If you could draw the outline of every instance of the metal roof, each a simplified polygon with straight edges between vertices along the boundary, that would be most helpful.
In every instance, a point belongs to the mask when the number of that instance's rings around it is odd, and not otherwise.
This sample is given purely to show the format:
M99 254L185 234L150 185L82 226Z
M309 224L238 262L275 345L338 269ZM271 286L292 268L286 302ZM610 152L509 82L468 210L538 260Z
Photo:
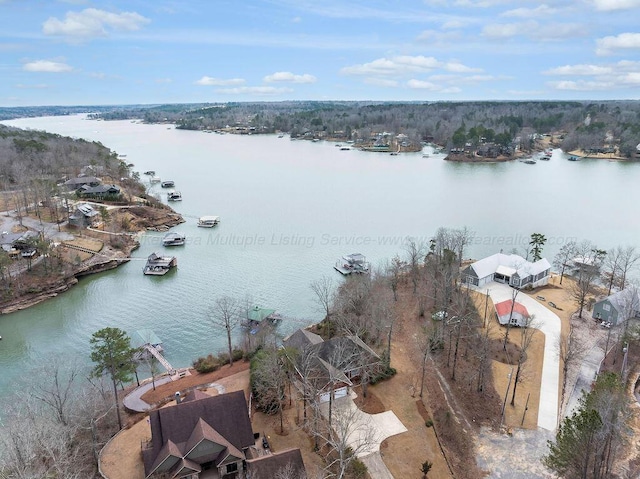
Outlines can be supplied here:
M253 306L255 307L248 311L247 316L248 320L259 322L270 316L275 313L275 309L262 308L258 306Z

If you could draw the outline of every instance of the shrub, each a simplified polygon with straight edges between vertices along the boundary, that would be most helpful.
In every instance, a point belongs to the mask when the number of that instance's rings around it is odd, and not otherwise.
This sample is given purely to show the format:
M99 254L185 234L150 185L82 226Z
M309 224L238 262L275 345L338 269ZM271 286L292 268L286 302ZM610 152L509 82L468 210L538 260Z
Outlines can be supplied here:
M433 465L430 461L427 460L422 464L421 471L423 473L423 477L426 477L428 473L431 469Z
M218 369L222 365L217 358L210 354L205 357L201 357L197 359L193 363L193 367L197 372L202 374L212 372Z
M373 374L369 382L369 383L373 385L381 381L389 378L395 375L397 372L395 368L385 365L380 370Z
M235 348L237 349L233 349L232 354L233 360L235 361L239 361L243 359L244 357L244 351L241 349ZM227 359L227 364L228 362L228 357Z
M433 427L433 420L431 419L429 419L425 421L425 426L428 427Z
M349 465L349 476L355 478L365 478L368 471L366 466L359 458L354 458Z

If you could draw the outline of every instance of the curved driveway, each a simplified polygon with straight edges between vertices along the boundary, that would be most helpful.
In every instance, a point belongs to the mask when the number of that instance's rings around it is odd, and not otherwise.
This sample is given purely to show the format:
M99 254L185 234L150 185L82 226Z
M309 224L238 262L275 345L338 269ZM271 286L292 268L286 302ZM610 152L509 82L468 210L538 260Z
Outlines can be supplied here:
M559 317L546 307L523 292L520 292L515 300L525 306L530 314L535 316L534 326L545 334L544 349L538 418L538 426L552 432L556 429L558 418L559 372L559 340L561 329L561 322ZM495 282L491 282L479 288L473 288L484 295L488 289L494 304L507 300L511 300L513 290L510 286Z

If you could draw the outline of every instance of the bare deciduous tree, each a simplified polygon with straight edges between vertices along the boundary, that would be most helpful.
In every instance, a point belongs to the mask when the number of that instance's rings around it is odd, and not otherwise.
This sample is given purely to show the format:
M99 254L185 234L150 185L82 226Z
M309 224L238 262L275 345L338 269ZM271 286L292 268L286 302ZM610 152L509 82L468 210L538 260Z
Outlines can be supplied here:
M586 352L586 345L580 341L576 335L572 324L570 323L568 336L563 340L562 335L558 339L558 353L562 371L562 377L560 403L560 413L558 417L561 418L565 402L567 385L571 369L578 365Z
M578 317L582 318L582 314L587 301L587 297L591 294L595 282L599 275L600 268L607 253L603 250L599 249L594 245L588 241L583 241L578 245L574 259L578 266L574 278L575 281L570 290L571 295L578 305Z
M573 241L564 244L554 258L553 263L555 267L561 272L560 280L561 285L564 276L565 270L569 263L576 255L577 248L577 244Z
M375 445L379 440L375 429L371 424L369 416L361 413L354 405L346 403L336 410L331 427L322 427L314 432L327 447L325 457L326 466L325 471L325 477L343 479L351 463L359 456L372 452Z
M412 238L407 238L404 248L407 255L407 262L413 286L413 293L416 294L420 276L420 266L424 259L427 249L425 243Z
M215 326L224 328L227 338L228 351L230 366L234 365L233 364L232 332L236 328L240 321L240 304L236 299L229 296L223 296L215 300L214 306L210 310L209 318L213 325Z
M331 312L330 309L332 305L335 292L335 285L333 279L324 275L319 279L314 281L309 285L314 294L314 299L319 308L321 309L324 314L327 321L330 321L330 316Z
M516 373L515 373L513 390L510 404L515 407L515 399L517 387L520 382L522 382L522 375L525 369L526 362L528 357L527 353L531 345L535 333L539 326L535 321L534 315L525 318L525 322L520 329L520 349L517 360Z

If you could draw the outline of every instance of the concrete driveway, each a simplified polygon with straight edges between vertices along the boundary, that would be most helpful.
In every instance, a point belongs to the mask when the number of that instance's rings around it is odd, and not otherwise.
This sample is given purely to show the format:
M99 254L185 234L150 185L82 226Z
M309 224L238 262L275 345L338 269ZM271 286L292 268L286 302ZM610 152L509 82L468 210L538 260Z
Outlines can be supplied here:
M558 418L559 380L559 339L561 332L561 322L559 317L549 309L523 292L519 292L516 301L525 306L530 314L535 316L534 324L545 336L544 350L538 419L538 426L552 432L556 429ZM502 301L511 300L513 288L507 285L495 282L491 282L479 288L473 288L486 295L487 289L495 305Z
M382 441L391 436L407 431L407 429L392 411L388 411L377 414L368 414L358 409L353 400L352 395L333 400L332 413L332 426L339 438L343 438L356 455L366 465L372 479L394 479L382 459L380 453L380 445ZM324 416L328 418L328 402L321 404L321 410Z

